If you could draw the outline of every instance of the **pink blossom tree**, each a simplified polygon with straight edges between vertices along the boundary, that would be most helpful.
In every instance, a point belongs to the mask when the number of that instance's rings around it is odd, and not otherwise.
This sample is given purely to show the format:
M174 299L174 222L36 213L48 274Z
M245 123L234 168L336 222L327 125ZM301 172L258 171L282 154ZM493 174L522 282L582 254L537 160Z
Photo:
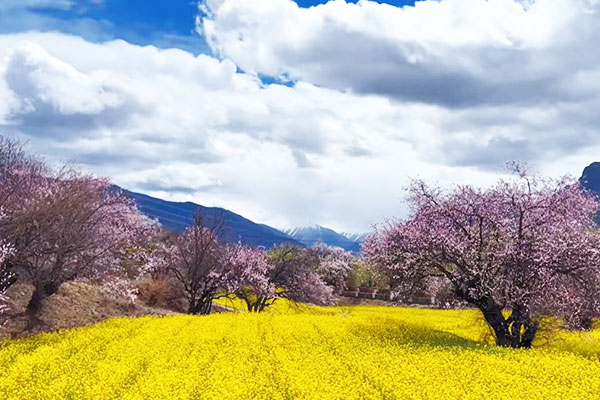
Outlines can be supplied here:
M16 278L11 266L9 262L9 258L13 256L15 251L14 247L8 242L1 237L0 238L0 296L2 296L6 291L14 282ZM1 208L0 209L0 221L3 221L6 217Z
M164 245L158 248L149 259L149 265L152 270L151 275L155 274L154 269L163 270L167 268L181 285L188 303L188 314L207 314L211 312L213 300L234 295L245 301L249 311L261 311L266 305L265 299L275 297L276 289L268 279L271 266L267 252L262 248L254 248L240 244L226 244L219 241L216 234L218 228L207 226L205 217L197 215L193 226L189 228L176 239L176 244L171 249Z
M126 301L130 303L130 304L134 304L137 298L138 294L138 289L134 286L130 280L119 276L115 276L104 280L102 283L101 288L102 292L108 297Z
M209 224L207 218L201 214L196 214L193 225L185 230L176 240L171 253L167 257L166 264L169 272L179 283L188 302L188 314L210 314L212 307L212 300L228 295L224 288L232 285L225 278L230 275L226 269L229 265L224 262L226 247L217 237L222 225L222 221L213 221Z
M5 295L6 290L13 284L16 279L13 272L7 263L8 258L14 254L14 248L8 243L0 239L0 326L4 323L2 316L8 308L6 304L7 302ZM0 209L0 218L2 218L1 211Z
M21 144L17 141L0 136L0 293L4 293L16 280L16 276L12 259L15 253L15 241L10 238L8 230L11 222L10 214L17 209L22 209L24 203L34 195L40 182L42 174L48 171L46 166L40 161L28 155L23 149Z
M409 291L431 277L442 278L448 281L456 297L478 308L493 331L498 345L513 347L530 347L539 328L542 315L555 315L571 321L587 319L599 310L598 297L600 285L600 237L592 218L598 207L598 201L571 179L547 180L531 177L520 168L515 168L519 175L514 179L502 180L492 189L479 189L468 186L460 186L451 191L428 187L422 182L414 182L410 188L409 201L412 207L412 215L405 221L392 222L381 228L364 243L363 250L369 261L390 271L394 277L395 288L398 292Z
M332 288L327 285L318 273L320 262L318 255L313 250L289 245L281 245L270 250L269 255L268 268L266 272L266 280L261 280L263 286L251 287L254 297L253 311L262 311L273 303L279 298L285 298L295 302L318 304L331 304Z
M66 168L57 173L46 175L38 179L37 185L31 196L21 201L19 206L10 210L10 223L7 230L8 236L15 244L16 250L11 262L19 275L33 282L35 288L27 309L33 321L40 310L43 300L57 291L61 284L67 281L84 278L98 279L122 274L122 261L133 246L153 227L154 223L139 213L132 200L117 192L108 180L83 175L73 168Z
M295 302L301 302L317 304L327 304L331 303L332 288L325 283L317 271L319 266L319 259L314 250L286 245L282 245L272 249L268 252L261 248L254 248L239 246L235 263L238 269L245 271L244 277L237 282L237 289L231 293L245 302L249 312L261 312L273 304L277 299L285 298Z
M48 172L48 168L42 161L37 159L26 153L22 146L18 141L9 139L0 135L0 208L7 212L23 200L31 196L39 185L40 181Z
M171 232L160 231L156 234L151 236L151 240L143 246L139 252L135 253L134 258L135 262L139 265L138 273L138 277L149 277L153 280L163 280L168 278L171 274L170 269L176 253L174 244L177 236Z
M249 312L260 312L274 302L278 295L276 286L269 278L272 267L268 254L264 248L253 248L239 244L236 246L230 246L227 253L226 262L229 266L228 271L231 276L228 280L229 284L227 289L229 293L244 301Z
M352 268L353 263L357 261L355 256L351 253L339 247L329 246L321 242L319 242L312 247L312 251L316 253L319 261L317 272L327 285L333 287L335 292L339 295L346 287L346 283L348 275Z

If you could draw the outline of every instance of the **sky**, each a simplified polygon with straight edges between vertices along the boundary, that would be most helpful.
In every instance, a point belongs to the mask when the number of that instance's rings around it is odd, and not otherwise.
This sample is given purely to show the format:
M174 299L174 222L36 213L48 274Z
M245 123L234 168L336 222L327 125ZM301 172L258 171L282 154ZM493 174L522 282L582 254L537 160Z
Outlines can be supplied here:
M585 166L600 159L600 51L600 0L430 0L418 1L212 0L0 0L0 133L23 140L31 151L41 154L53 163L76 161L85 171L112 178L116 185L162 198L224 207L253 220L279 228L318 224L345 232L364 232L374 223L408 215L403 191L410 179L421 179L446 187L465 183L483 187L492 185L505 172L506 161L520 160L542 175L579 177Z

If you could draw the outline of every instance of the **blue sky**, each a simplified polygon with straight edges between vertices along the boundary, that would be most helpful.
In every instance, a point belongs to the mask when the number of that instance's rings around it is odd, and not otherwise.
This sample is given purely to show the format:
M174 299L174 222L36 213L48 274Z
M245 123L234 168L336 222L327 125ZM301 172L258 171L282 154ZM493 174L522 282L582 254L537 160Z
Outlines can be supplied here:
M360 7L340 1L315 8L323 0L297 0L301 10L287 0L207 0L203 23L196 25L197 1L185 0L0 0L0 134L16 136L29 144L30 149L54 162L73 160L97 175L110 177L119 186L167 199L225 207L256 221L283 228L315 223L341 231L365 231L375 222L407 214L401 202L409 177L443 184L466 183L484 186L494 182L508 160L526 161L543 175L558 176L567 173L576 176L600 154L600 54L597 50L600 33L600 2L596 0L428 0L414 4L405 0L386 0L391 6L366 1Z
M153 45L163 48L173 47L185 49L196 54L208 51L204 42L195 31L195 18L197 14L197 2L188 0L103 0L99 1L87 0L77 0L69 7L61 7L58 0L54 5L45 3L28 7L22 11L40 18L22 18L22 25L1 29L5 31L10 30L14 31L31 29L54 30L77 35L92 41L102 41L114 39L122 39L138 45Z
M195 20L198 10L197 1L189 0L75 0L70 7L63 6L62 0L55 0L48 2L41 2L22 8L21 13L27 12L40 18L16 18L21 20L20 24L8 23L0 24L0 32L11 32L29 30L55 30L80 36L93 41L102 41L114 39L122 39L134 44L143 45L154 45L162 48L177 47L196 54L209 52L206 42L195 32ZM377 0L378 3L385 3L397 6L414 5L414 0ZM325 0L295 0L303 8L325 3ZM349 3L355 3L359 0L348 0Z
M35 12L67 21L75 19L89 18L101 21L107 21L115 26L117 35L125 39L135 34L140 41L144 37L153 36L153 32L169 32L173 34L185 36L190 34L194 28L194 21L197 11L196 3L189 0L168 0L156 1L134 0L106 0L97 4L80 2L70 9L66 9L42 7L29 7Z

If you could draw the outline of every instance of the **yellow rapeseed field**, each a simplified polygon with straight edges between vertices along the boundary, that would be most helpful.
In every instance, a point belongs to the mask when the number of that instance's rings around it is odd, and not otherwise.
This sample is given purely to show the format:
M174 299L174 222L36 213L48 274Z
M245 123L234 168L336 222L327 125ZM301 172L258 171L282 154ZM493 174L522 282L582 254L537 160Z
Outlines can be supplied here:
M92 326L16 340L6 340L0 344L0 399L145 399L396 399L600 399L600 330L584 333L542 333L533 350L500 349L488 344L490 336L478 313L472 310L448 311L386 307L290 307L281 301L272 311L261 314L233 313L194 317L188 316L117 318Z

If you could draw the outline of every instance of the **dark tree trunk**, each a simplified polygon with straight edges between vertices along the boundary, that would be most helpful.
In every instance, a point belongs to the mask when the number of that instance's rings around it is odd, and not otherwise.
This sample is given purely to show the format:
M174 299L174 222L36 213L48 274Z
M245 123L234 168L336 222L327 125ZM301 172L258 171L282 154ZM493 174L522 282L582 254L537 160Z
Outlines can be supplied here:
M26 312L28 316L28 323L25 330L30 332L33 331L41 325L40 313L41 313L44 300L54 294L59 288L60 284L50 282L40 283L35 283L35 288L31 298L26 308Z
M524 306L515 306L510 316L507 320L512 343L512 347L519 348L530 348L538 328L537 323L533 321L529 312Z
M200 314L205 315L207 315L211 313L212 307L212 300L210 297L208 300L204 302L201 308L200 313Z
M256 312L260 312L264 309L263 302L264 304L264 300L263 297L258 297L254 305L253 306L253 311Z
M212 296L204 296L199 298L191 298L189 301L188 314L199 315L206 315L211 313L212 307Z
M593 322L592 317L584 317L580 322L577 327L579 330L583 330L588 331L592 329Z
M40 288L36 287L28 304L26 310L29 315L37 315L41 311L42 305L43 300L49 296Z
M189 303L188 310L188 314L192 314L193 315L197 314L196 308L197 309L195 302L193 301L195 300L190 300Z
M493 330L495 335L497 345L505 347L509 345L508 331L506 328L506 322L502 313L502 309L497 306L489 306L481 307L480 305L480 310L481 310L486 321L490 326Z
M267 302L268 304L269 299L268 297L264 297L260 303L259 302L259 307L258 312L262 312L267 306Z
M253 310L253 305L247 298L243 298L243 299L245 302L247 307L247 311L250 312L254 311Z
M41 310L42 306L44 300L55 293L58 289L60 285L55 283L49 282L42 282L38 283L35 283L35 288L31 298L26 308L27 313L30 315L38 315Z
M264 311L266 307L271 305L273 303L269 303L269 301L273 299L269 297L259 297L256 302L256 303L253 304L252 311L256 312L260 312Z
M509 316L505 319L500 306L488 302L478 305L483 314L486 321L494 331L497 345L502 347L523 348L530 348L537 332L538 328L537 322L533 321L528 310L522 306L515 306Z

